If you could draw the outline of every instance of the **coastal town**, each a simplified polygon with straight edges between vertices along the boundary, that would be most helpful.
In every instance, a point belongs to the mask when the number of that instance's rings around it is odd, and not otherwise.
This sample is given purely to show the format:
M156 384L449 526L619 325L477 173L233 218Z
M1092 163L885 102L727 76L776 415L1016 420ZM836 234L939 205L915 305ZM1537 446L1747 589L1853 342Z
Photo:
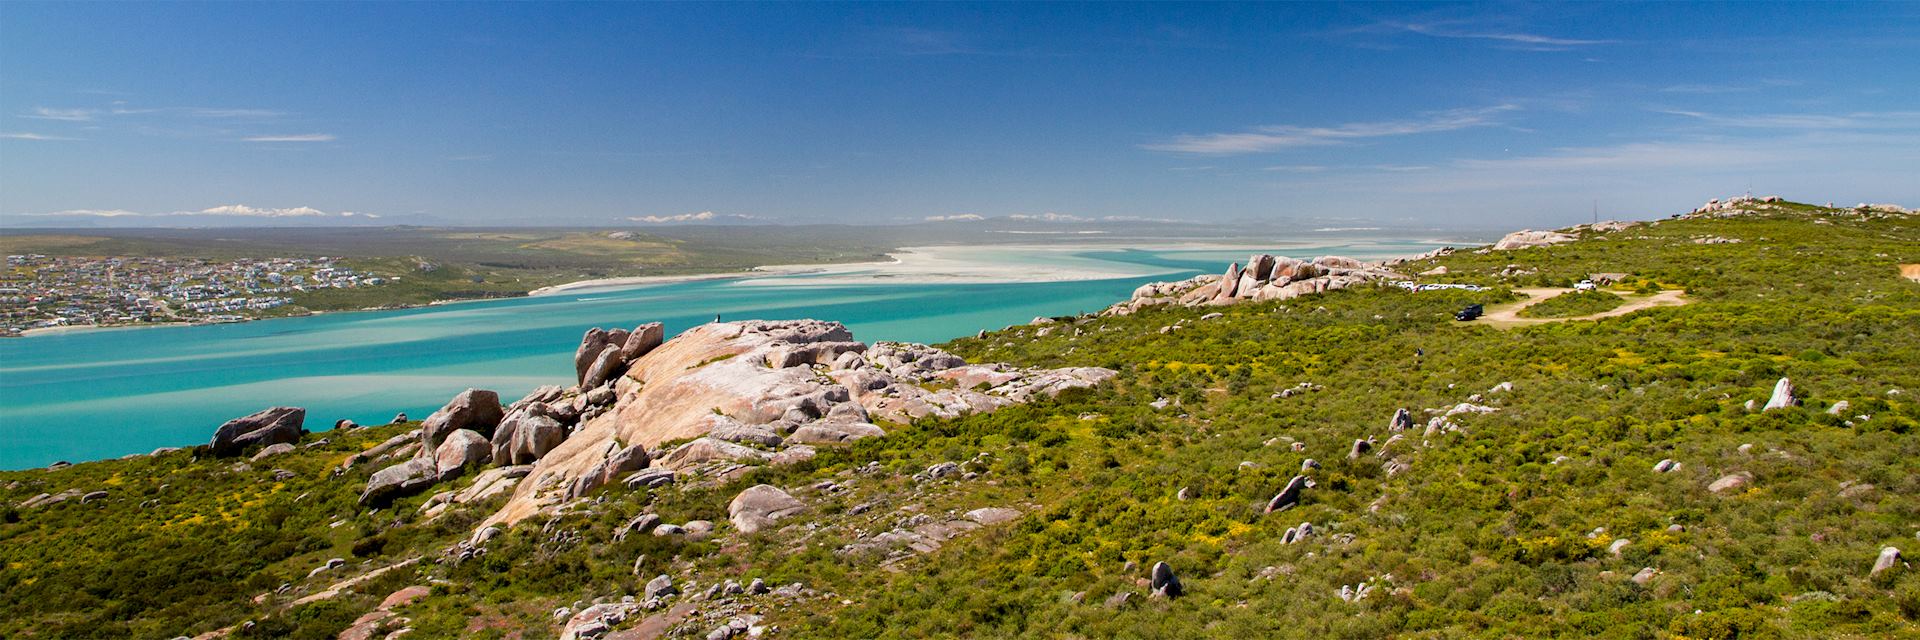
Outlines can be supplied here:
M18 336L35 329L146 324L229 322L283 313L299 293L334 288L352 288L387 284L391 279L342 267L331 257L215 260L192 258L111 257L72 257L22 254L7 256L5 270L0 273L0 336Z

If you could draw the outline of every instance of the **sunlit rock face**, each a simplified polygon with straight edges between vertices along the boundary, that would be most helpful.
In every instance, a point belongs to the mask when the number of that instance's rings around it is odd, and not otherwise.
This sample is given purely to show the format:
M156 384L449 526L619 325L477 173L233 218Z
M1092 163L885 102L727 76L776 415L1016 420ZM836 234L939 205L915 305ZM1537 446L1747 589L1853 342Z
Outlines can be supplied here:
M861 344L839 323L812 320L716 322L691 329L623 364L624 372L611 380L610 405L590 401L598 390L569 389L558 396L580 398L582 417L561 443L542 454L507 504L481 526L518 521L621 479L606 470L646 468L634 455L635 446L678 473L718 460L743 464L764 464L786 448L832 445L885 434L873 421L905 422L924 416L949 417L989 411L1072 388L1091 387L1116 375L1112 370L1096 368L1019 369L1002 365L969 365L959 357L925 345L898 343Z

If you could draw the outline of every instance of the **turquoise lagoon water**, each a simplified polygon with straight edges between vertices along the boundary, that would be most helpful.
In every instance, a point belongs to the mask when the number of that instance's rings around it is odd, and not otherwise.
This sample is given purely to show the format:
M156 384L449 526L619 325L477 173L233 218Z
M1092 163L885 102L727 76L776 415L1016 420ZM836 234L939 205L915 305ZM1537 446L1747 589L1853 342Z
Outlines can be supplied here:
M0 340L0 469L39 467L58 460L83 461L204 443L221 422L272 405L307 407L307 428L318 431L343 418L379 425L401 410L419 420L465 387L492 388L509 401L542 384L571 384L573 350L585 329L664 321L670 334L722 316L726 319L818 318L844 322L860 340L936 342L1046 316L1096 311L1122 299L1141 283L1216 271L1229 261L1244 260L1248 250L1089 249L1078 251L988 251L975 257L1044 269L1050 261L1079 266L1098 265L1127 277L1039 283L926 284L922 283L821 284L815 276L802 274L752 280L707 280L389 311L341 313L233 324L103 330ZM1276 251L1299 256L1338 254L1364 258L1415 253L1434 246L1415 242L1371 242Z

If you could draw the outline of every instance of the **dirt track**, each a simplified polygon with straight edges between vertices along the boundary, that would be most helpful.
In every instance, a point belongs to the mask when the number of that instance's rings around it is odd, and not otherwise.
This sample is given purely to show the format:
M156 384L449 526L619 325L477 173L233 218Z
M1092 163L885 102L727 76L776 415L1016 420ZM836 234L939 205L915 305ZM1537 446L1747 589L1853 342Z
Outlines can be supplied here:
M1622 306L1600 313L1583 316L1556 318L1524 318L1517 315L1520 310L1574 290L1566 288L1522 288L1514 291L1529 296L1526 300L1489 307L1477 322L1484 322L1500 328L1504 328L1579 320L1591 320L1624 315L1647 308L1684 305L1692 301L1684 297L1685 290L1670 290L1643 297L1611 292L1628 300Z

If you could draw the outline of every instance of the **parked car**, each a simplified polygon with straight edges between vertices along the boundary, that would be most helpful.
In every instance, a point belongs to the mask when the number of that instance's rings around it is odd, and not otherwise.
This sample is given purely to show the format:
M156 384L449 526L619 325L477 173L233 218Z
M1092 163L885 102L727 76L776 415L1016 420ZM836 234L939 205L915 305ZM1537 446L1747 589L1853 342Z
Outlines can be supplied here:
M1453 315L1457 321L1470 321L1476 319L1484 313L1483 305L1479 304L1472 304L1464 308L1460 311Z
M1582 280L1574 285L1574 289L1580 291L1589 291L1596 290L1597 287L1595 283L1590 280Z

